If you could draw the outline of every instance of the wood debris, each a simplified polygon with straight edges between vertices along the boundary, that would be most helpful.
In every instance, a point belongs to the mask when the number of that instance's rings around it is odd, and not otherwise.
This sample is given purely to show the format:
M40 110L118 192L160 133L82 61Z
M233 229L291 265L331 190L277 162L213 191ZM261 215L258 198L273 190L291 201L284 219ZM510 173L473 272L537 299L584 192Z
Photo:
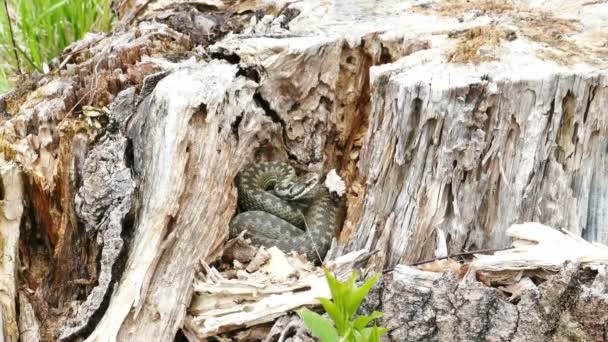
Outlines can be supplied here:
M514 224L507 231L507 235L513 238L513 249L498 252L493 255L476 255L476 259L471 265L471 270L490 272L499 272L507 270L531 270L540 269L558 272L565 262L574 262L593 267L599 264L608 264L608 246L598 243L589 242L565 230L560 230L535 222L520 224Z
M215 268L201 261L202 270L193 284L194 296L185 321L184 333L192 341L201 340L207 337L270 322L303 306L319 305L318 297L332 298L321 267L315 267L300 256L293 254L286 254L274 247L267 250L270 257L257 271L250 273L243 270L237 270L235 279L229 279ZM339 278L343 279L348 276L355 265L369 256L366 250L358 250L328 262L324 265Z

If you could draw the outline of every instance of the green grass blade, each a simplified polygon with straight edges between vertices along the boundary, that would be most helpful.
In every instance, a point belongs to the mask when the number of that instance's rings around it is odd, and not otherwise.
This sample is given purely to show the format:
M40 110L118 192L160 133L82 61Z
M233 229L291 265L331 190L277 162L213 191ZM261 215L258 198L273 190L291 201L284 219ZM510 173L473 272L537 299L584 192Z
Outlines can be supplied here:
M7 0L11 15L10 19L5 9L0 6L0 57L3 63L7 63L11 66L0 70L0 89L7 84L8 78L19 70L12 46L8 26L11 20L13 24L14 35L23 71L41 70L43 63L47 63L57 56L71 43L82 38L88 31L110 31L113 18L110 9L109 0Z

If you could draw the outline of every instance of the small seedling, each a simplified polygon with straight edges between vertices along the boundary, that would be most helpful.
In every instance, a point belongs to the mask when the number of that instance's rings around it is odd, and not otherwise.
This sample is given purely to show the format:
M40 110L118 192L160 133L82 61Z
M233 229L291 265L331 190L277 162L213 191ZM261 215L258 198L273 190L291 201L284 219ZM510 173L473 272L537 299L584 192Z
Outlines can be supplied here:
M376 326L375 321L373 327L367 327L371 322L383 316L381 312L375 311L368 316L355 316L356 311L365 297L378 279L379 273L369 279L360 287L356 286L357 273L355 270L345 282L338 281L326 268L324 271L333 299L318 298L331 320L324 317L306 308L298 310L298 314L312 334L323 342L377 342L388 329Z

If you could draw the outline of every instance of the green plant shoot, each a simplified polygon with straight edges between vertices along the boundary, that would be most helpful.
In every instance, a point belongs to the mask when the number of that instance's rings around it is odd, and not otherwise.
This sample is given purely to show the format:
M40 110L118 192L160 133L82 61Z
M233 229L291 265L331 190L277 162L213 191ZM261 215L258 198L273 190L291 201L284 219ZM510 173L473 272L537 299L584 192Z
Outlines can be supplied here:
M360 287L355 284L358 275L355 270L345 282L341 282L332 275L328 270L324 269L325 276L333 299L318 298L330 320L306 308L298 310L298 314L312 334L323 342L377 342L388 329L374 325L370 328L368 325L382 316L381 312L374 311L368 316L355 316L358 308L365 297L379 278L379 274L375 274Z

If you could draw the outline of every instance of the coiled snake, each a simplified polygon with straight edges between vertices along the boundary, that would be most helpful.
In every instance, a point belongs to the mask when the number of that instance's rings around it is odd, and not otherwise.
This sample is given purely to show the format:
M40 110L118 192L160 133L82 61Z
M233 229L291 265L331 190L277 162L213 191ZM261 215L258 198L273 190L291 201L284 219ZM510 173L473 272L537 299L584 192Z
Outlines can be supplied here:
M275 246L285 252L295 251L306 254L309 260L318 260L317 252L322 260L329 249L334 232L334 214L335 206L326 187L320 181L320 177L316 174L308 174L299 180L294 169L291 165L280 162L263 162L251 165L240 172L236 178L236 184L238 191L238 202L241 212L230 222L230 236L235 238L242 230L247 230L246 237L251 239L252 243L268 247Z

